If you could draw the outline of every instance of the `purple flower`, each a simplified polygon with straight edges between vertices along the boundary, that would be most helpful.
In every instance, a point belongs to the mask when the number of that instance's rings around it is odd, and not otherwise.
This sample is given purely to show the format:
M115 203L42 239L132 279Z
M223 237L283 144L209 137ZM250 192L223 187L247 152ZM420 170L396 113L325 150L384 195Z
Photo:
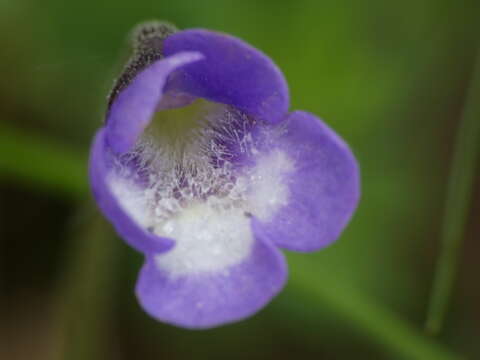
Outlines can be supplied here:
M136 287L137 298L145 311L158 320L188 328L209 328L250 316L268 303L282 289L287 277L287 266L280 248L303 252L321 249L336 240L352 215L359 197L359 174L356 162L347 145L316 116L302 111L288 112L289 96L286 82L281 72L269 58L242 41L228 35L199 29L172 32L166 25L151 23L137 30L134 56L117 83L111 95L105 124L97 133L91 150L90 167L91 184L98 206L128 244L146 256Z

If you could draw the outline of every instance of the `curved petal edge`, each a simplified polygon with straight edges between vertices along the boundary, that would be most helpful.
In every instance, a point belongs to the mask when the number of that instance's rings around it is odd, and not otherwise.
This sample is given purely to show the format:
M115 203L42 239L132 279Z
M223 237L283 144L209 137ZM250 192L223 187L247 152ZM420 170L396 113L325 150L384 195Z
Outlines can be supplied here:
M257 239L252 249L250 256L240 264L216 272L178 277L173 276L158 267L152 254L148 256L139 276L136 287L136 292L140 303L146 312L158 320L182 327L194 329L206 329L236 321L250 316L258 311L270 301L283 288L287 275L287 269L285 260L281 252L273 245Z
M278 211L272 219L265 221L255 218L252 225L255 233L270 240L278 246L292 251L313 251L325 247L337 239L349 221L358 204L360 193L359 169L356 159L344 141L317 117L309 113L301 111L296 111L288 115L277 139L274 145L286 154L293 163L293 171L285 178L289 191L288 203Z

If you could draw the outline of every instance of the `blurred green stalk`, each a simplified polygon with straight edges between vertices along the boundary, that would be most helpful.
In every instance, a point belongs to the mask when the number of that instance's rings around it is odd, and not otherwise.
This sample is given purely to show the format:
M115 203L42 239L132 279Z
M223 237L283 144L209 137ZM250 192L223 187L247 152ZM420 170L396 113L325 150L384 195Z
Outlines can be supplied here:
M110 339L108 326L114 299L112 295L115 278L114 274L118 264L117 240L112 231L110 226L95 208L91 202L81 207L71 227L70 247L64 262L61 282L58 287L58 310L56 314L55 328L56 348L52 359L59 360L85 360L106 359L108 351L107 346Z
M458 264L459 252L461 247L471 199L480 143L480 52L478 50L472 78L469 88L456 141L451 171L448 185L441 236L441 245L440 254L437 262L425 326L428 333L437 334L441 330L451 295Z
M73 238L71 258L68 259L69 268L66 272L64 282L60 289L62 307L59 312L58 326L59 338L62 344L60 359L93 359L103 358L101 346L106 342L105 334L106 318L112 302L112 287L115 266L112 262L117 258L114 242L119 241L112 238L110 227L100 215L88 215ZM304 263L293 260L291 283L298 293L304 294L313 302L312 311L318 308L318 303L326 304L337 316L355 327L359 333L366 333L373 342L383 345L391 353L406 359L422 359L449 360L458 358L432 340L424 336L404 321L345 282L341 282L327 274L322 276L319 269L306 269ZM20 133L11 128L0 125L0 150L9 155L10 159L0 158L0 178L6 176L25 181L29 184L41 184L43 188L68 194L77 199L85 198L87 191L87 177L83 157L74 154L46 139L40 139ZM313 287L320 277L322 286Z
M447 360L462 359L460 357L441 345L437 344L433 339L425 337L420 330L415 328L390 310L377 303L366 294L360 291L350 284L337 276L332 276L336 269L328 269L324 266L320 267L306 263L300 258L289 256L289 262L291 266L291 273L289 284L302 299L308 301L308 308L314 309L320 306L332 311L341 319L358 333L389 352L389 359L422 360ZM312 284L321 284L316 287Z
M84 199L87 193L86 180L86 157L60 143L54 142L50 139L41 138L22 132L3 123L0 123L0 174L2 178L11 178L23 182L24 185L59 193L75 199Z

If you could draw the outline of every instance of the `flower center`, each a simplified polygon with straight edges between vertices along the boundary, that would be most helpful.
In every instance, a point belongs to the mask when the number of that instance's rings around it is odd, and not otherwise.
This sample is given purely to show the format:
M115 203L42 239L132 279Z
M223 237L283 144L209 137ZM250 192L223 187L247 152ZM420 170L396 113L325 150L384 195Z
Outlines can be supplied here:
M241 262L249 253L254 240L249 222L252 215L263 221L269 221L277 210L288 202L288 185L285 176L294 166L284 152L277 150L267 153L259 152L252 138L253 120L235 110L223 105L198 101L181 109L161 111L157 114L132 151L122 156L110 182L112 191L137 223L159 236L175 239L176 246L167 253L156 255L157 266L176 276L197 272L216 271Z

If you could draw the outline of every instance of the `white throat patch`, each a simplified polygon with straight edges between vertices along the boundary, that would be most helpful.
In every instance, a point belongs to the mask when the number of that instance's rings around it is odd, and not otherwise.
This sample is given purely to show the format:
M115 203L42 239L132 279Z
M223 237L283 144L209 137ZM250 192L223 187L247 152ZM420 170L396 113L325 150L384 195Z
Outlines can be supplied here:
M211 119L202 120L207 126L186 134L189 142L183 143L180 151L173 146L163 147L148 137L140 141L136 148L123 159L141 158L140 168L133 174L126 165L117 165L107 180L111 190L121 206L138 224L159 236L173 239L176 245L170 251L154 256L158 268L166 271L173 277L222 271L228 272L229 267L240 263L249 256L254 240L249 219L252 215L263 221L270 221L277 211L288 203L288 174L293 171L294 165L285 152L278 150L267 153L258 153L251 142L251 134L245 131L238 133L239 121L248 121L243 116L232 112L224 107L220 116L217 109ZM215 157L225 159L225 148L217 146L219 137L222 143L236 142L242 151L248 151L256 160L255 165L248 169L236 170L229 161L213 164L211 159ZM144 174L143 185L136 178L140 172Z

